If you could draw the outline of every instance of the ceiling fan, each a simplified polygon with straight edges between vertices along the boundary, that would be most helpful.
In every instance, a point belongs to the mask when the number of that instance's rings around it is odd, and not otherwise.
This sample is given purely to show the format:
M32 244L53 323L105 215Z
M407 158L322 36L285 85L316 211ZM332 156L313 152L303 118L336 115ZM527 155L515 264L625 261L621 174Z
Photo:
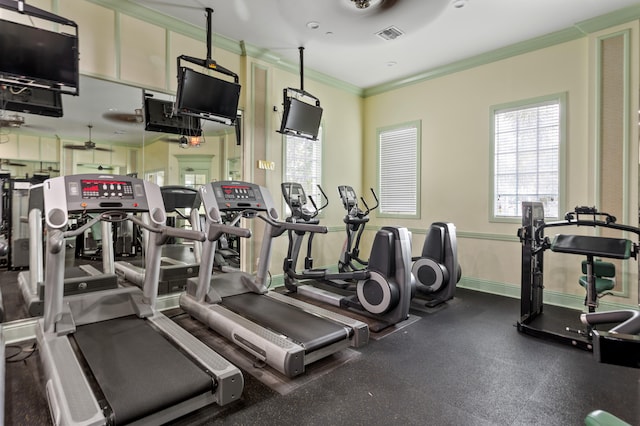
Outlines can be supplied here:
M7 166L22 167L26 167L26 164L15 162L11 161L13 160L4 159L0 161L0 166Z
M130 113L115 111L109 111L102 114L102 117L110 121L127 123L132 124L138 124L143 122L144 120L142 109L135 109L134 113Z
M0 127L15 128L20 128L25 122L24 117L17 114L10 114L8 115L4 114L0 114Z
M95 143L92 141L91 134L91 130L93 126L90 123L87 127L89 128L89 140L84 142L84 144L80 145L64 145L64 149L81 150L91 150L109 152L113 152L113 150L109 148L97 147Z
M9 129L9 131L16 129L27 128L38 131L52 132L56 131L54 129L48 126L37 125L31 124L26 123L25 117L17 113L9 114L7 110L0 110L0 129L3 128Z
M40 169L35 171L35 172L40 173L59 173L60 171L60 170L53 167L54 166L49 166L45 168L43 166L43 162L40 162Z
M91 164L77 164L77 166L96 169L100 171L110 171L114 170L114 168L110 166L106 166Z

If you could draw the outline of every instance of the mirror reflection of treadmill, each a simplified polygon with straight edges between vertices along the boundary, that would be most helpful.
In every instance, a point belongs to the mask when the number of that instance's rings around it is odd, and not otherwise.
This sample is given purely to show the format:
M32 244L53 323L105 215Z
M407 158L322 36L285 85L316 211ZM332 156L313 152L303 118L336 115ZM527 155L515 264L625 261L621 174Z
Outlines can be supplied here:
M164 243L163 235L194 239L205 238L200 232L168 228L164 225L166 217L159 187L153 183L125 176L75 175L49 179L44 186L44 211L47 234L44 316L37 321L36 333L50 410L54 424L103 424L141 422L148 424L163 424L213 403L224 405L240 399L243 388L243 377L238 369L156 309L157 289L160 261L160 246ZM100 221L132 220L151 231L147 266L143 289L132 286L66 297L63 304L63 274L65 259L64 240L79 231L68 229L68 215L83 211L95 213ZM151 225L146 225L130 213L150 212ZM108 187L104 190L92 191L95 185Z
M233 181L211 182L198 190L206 213L207 240L203 243L202 260L199 277L188 280L186 292L179 297L182 309L256 358L264 362L281 373L291 377L304 373L305 366L350 346L359 347L367 343L369 332L366 324L328 310L267 290L267 279L273 238L291 229L307 230L312 225L289 223L278 220L274 202L267 189L251 183ZM223 233L242 236L246 229L222 224L224 214L230 211L242 212L245 217L255 217L265 221L265 227L256 275L238 271L211 275L215 252L216 238Z
M178 242L174 239L162 246L162 252L158 294L165 294L183 291L189 278L198 276L199 264L194 252L193 245L182 242ZM193 208L197 193L195 189L187 187L170 185L161 187L161 192L165 209L168 215L167 222L168 226L178 227L180 222L190 223L190 214L189 210ZM142 257L134 260L120 260L115 263L115 273L121 277L127 282L142 288L144 282L146 263L146 250ZM147 248L149 241L149 231L143 231L143 246ZM149 221L148 214L144 213L143 220Z
M28 263L29 269L18 274L18 284L29 316L39 316L43 314L44 294L45 289L44 282L44 267L43 248L45 236L43 229L43 215L44 209L43 184L36 184L29 187L28 198L28 215L29 237ZM83 264L76 266L67 266L64 270L64 296L69 296L116 288L118 284L113 268L113 256L111 244L105 244L102 257L102 271L91 264ZM108 240L110 237L111 225L108 221L96 225L102 227L102 232Z

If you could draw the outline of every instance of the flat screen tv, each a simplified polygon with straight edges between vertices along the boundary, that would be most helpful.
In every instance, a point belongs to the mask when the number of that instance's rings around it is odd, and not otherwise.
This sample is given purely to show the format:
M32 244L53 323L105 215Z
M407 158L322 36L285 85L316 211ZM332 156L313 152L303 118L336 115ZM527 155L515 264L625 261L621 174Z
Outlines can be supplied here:
M284 103L284 112L279 132L284 134L316 140L317 138L323 110L320 106L312 105L291 97L286 97Z
M230 82L197 72L187 67L180 67L176 103L178 113L198 117L203 119L221 122L232 126L236 120L241 86L234 82Z
M26 113L54 117L63 117L62 97L60 92L48 89L32 87L20 87L7 85L5 86L0 86L0 104L6 110Z
M40 86L44 88L49 88L67 93L76 94L79 82L79 73L78 36L50 31L0 19L0 76L3 81L31 86Z
M144 103L145 125L145 130L173 134L178 134L188 136L201 136L202 133L201 122L199 118L191 116L173 113L174 105L172 101L161 100L150 97L145 97Z

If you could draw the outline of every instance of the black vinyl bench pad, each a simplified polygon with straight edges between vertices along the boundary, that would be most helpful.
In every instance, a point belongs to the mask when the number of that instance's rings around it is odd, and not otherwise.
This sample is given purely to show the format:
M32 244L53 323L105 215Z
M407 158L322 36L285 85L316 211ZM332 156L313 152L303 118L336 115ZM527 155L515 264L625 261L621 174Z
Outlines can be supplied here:
M624 259L628 259L631 255L632 241L625 239L577 235L557 234L551 245L551 250L555 252L583 255L590 255L607 258Z

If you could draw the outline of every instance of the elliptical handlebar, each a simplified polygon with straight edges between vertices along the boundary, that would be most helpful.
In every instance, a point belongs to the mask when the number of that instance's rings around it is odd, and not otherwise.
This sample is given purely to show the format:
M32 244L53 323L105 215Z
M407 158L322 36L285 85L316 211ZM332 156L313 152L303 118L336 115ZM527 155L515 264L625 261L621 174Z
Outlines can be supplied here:
M373 196L376 203L373 207L370 208L363 197L359 197L366 209L363 213L364 216L366 216L372 211L376 209L379 205L379 201L377 195L372 187L370 190Z
M328 198L320 185L316 185L324 199L324 204L319 207L317 205L315 201L311 195L308 196L309 199L315 210L315 212L310 216L310 220L316 217L320 212L321 211L328 206L329 202Z

